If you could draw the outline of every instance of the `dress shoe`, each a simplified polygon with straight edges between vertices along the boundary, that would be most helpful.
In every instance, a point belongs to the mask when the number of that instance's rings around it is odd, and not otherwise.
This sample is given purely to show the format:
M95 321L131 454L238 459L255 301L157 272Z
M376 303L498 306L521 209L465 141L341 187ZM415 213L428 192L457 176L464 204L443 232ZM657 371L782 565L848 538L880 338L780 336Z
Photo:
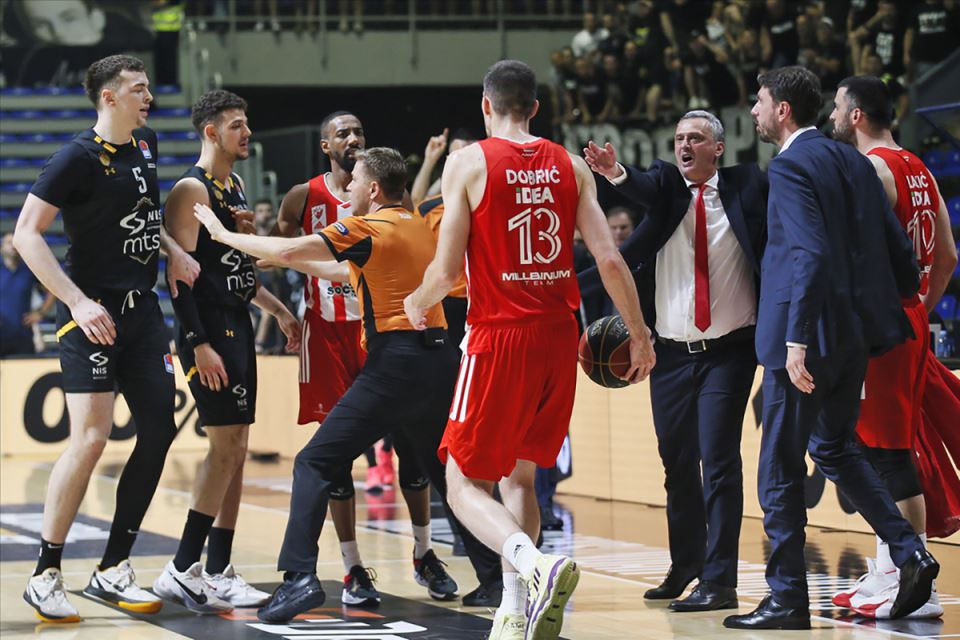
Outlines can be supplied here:
M691 582L699 577L695 572L688 572L671 567L667 575L661 584L657 587L649 590L644 593L644 598L653 600L662 599L668 599L672 600L681 596Z
M939 572L940 566L930 553L922 548L915 551L900 569L900 584L898 593L890 612L890 617L895 619L906 616L925 604L930 598L933 582Z
M464 606L479 607L499 607L502 599L503 585L500 581L480 584L476 589L462 596L461 601Z
M764 629L803 630L810 629L810 617L808 607L785 607L776 602L772 595L767 595L755 610L746 615L734 615L726 617L723 623L725 627L736 629Z
M266 623L281 624L289 621L299 614L320 606L325 602L325 593L316 575L311 573L298 573L288 572L284 577L284 581L275 591L272 597L263 607L258 610L257 616L259 620Z
M683 599L673 601L668 608L677 612L710 611L724 609L737 609L738 603L736 588L724 586L706 581L700 581L690 595Z

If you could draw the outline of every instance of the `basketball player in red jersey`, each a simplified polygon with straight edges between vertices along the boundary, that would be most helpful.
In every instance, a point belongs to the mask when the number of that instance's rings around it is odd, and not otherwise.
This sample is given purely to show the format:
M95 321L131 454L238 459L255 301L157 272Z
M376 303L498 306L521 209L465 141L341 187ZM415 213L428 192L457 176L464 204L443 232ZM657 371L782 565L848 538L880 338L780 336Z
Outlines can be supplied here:
M365 361L365 353L360 345L361 321L356 294L349 282L335 282L308 275L305 287L306 305L301 346L299 383L300 401L298 423L322 422L359 373ZM291 188L282 201L276 225L270 235L289 237L312 235L342 219L353 216L347 190L359 152L365 149L365 134L360 120L348 111L336 111L325 117L321 124L321 149L330 160L331 170ZM411 515L415 541L414 560L414 577L436 600L454 599L458 588L430 547L429 482L411 454L403 455L406 443L397 435L396 446L401 455L400 486ZM381 599L368 572L364 567L357 547L354 484L348 467L330 492L330 509L340 544L345 571L342 604L357 606L375 605Z
M854 76L843 80L839 85L831 118L836 139L855 145L873 164L894 210L904 229L913 241L916 257L921 270L920 294L901 302L915 334L914 338L869 361L857 433L866 454L885 482L903 515L926 545L926 510L921 486L913 461L914 440L921 423L921 405L924 392L930 337L927 313L933 309L945 290L957 261L947 210L935 180L921 160L897 144L891 132L893 103L882 80L872 76ZM853 587L834 596L834 603L872 617L886 618L897 594L898 578L886 544L877 537L877 562L868 561L869 572ZM943 612L934 590L929 601L907 617L939 617Z
M646 378L655 361L650 333L643 319L633 279L615 246L596 198L595 182L585 162L558 145L529 134L529 121L538 111L535 74L524 62L505 60L494 64L484 77L482 107L488 138L449 155L442 175L442 194L446 209L441 224L438 249L420 287L405 300L405 309L413 327L424 328L426 311L446 295L466 262L469 304L466 345L449 420L439 454L447 466L448 498L457 518L486 545L503 555L504 593L489 639L555 638L559 635L564 607L580 577L575 563L567 557L540 554L533 542L539 530L539 512L534 489L535 467L554 464L571 417L576 383L577 325L573 314L579 308L579 293L573 265L573 236L576 227L596 259L604 283L629 330L631 366L625 377L634 383ZM496 502L490 494L499 481L503 505Z

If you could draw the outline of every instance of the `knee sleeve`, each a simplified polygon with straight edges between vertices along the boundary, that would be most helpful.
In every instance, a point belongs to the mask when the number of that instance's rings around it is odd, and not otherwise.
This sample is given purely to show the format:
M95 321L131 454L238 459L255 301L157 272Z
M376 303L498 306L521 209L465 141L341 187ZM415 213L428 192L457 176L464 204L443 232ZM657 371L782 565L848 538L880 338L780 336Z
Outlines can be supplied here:
M917 472L914 464L912 451L907 449L885 449L863 446L864 453L890 492L894 500L897 502L923 494Z
M330 483L329 499L334 500L348 500L354 497L355 491L351 470L353 465L342 467L329 479Z

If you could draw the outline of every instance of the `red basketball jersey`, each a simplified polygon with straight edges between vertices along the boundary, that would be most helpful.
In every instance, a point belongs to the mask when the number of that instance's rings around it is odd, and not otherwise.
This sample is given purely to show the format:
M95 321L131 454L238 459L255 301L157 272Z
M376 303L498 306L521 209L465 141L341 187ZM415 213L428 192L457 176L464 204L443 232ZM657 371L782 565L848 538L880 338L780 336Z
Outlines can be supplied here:
M335 322L360 319L359 307L356 294L349 282L333 282L308 275L305 290L307 308L328 321ZM308 193L302 218L303 231L305 235L317 234L323 229L335 222L351 216L352 212L350 202L341 200L331 192L326 182L329 173L313 177L308 183Z
M913 242L915 253L921 272L920 293L924 294L928 291L930 270L932 266L935 234L935 220L940 207L940 203L934 179L922 161L907 150L878 147L869 151L868 155L875 155L883 159L894 176L897 194L896 214L901 224Z
M573 264L573 240L579 196L572 163L566 150L560 145L541 139L522 144L491 136L479 143L485 157L487 175L484 194L480 203L472 213L466 265L469 303L467 324L492 323L511 323L546 315L570 314L579 307L579 290Z

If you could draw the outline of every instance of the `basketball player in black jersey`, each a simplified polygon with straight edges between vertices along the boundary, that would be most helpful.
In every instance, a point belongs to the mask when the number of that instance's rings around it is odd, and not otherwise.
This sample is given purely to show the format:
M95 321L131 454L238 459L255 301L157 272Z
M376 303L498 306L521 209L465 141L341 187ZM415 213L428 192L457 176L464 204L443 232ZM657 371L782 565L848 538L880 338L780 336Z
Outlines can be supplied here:
M242 181L232 170L236 161L248 158L249 130L244 99L230 92L218 89L202 95L192 108L192 121L202 140L201 158L176 182L165 204L165 223L172 236L199 261L201 272L193 286L178 282L180 295L173 303L180 326L177 338L178 353L209 441L209 451L195 481L191 507L176 556L154 583L154 592L162 597L182 601L187 608L199 613L218 613L236 607L258 606L270 596L246 583L232 568L230 554L240 501L249 425L254 422L257 385L254 333L249 310L251 302L276 318L287 339L287 351L299 350L300 324L285 306L257 282L251 257L213 240L192 214L196 202L209 206L228 229L236 229L233 211L248 209ZM209 538L205 571L199 562L204 543Z
M25 202L17 222L14 244L34 274L58 298L57 321L64 392L71 430L69 445L53 467L46 492L39 561L23 597L44 621L76 622L80 615L67 598L59 566L63 545L112 428L115 389L122 391L136 424L137 443L118 481L115 514L104 556L84 592L129 610L151 613L163 606L158 598L137 586L128 557L160 477L166 453L176 433L174 418L175 386L167 332L153 288L158 276L158 250L165 250L173 279L191 284L199 267L162 229L157 172L157 137L145 124L152 99L142 60L117 54L91 64L83 85L97 112L97 122L49 157ZM42 235L61 211L69 244L65 271L61 268Z

